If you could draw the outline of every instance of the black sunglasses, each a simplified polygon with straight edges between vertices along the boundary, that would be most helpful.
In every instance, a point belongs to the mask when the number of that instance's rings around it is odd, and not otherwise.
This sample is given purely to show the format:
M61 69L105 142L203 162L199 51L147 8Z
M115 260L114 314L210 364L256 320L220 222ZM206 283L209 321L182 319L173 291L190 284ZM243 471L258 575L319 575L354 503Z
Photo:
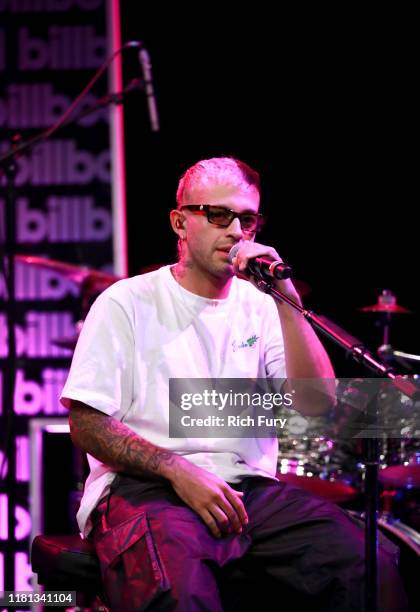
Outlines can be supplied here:
M259 231L263 226L266 220L265 216L259 213L246 212L238 213L230 209L221 206L204 204L192 204L190 205L184 205L180 207L180 210L187 209L198 214L206 215L208 222L223 227L228 227L232 222L234 218L238 218L240 222L241 227L244 232L255 233Z

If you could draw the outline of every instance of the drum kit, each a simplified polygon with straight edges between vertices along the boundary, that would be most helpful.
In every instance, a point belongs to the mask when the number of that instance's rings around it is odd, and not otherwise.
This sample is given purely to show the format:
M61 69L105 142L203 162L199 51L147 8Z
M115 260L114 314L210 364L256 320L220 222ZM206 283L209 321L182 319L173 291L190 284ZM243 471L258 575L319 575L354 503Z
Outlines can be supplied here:
M304 417L297 413L289 415L287 432L279 431L280 447L277 477L281 480L305 489L321 497L342 505L350 512L356 513L362 508L364 469L360 446L349 440L340 440L337 431L329 431L330 423L323 421L323 417ZM409 402L405 404L406 411L399 412L396 418L392 413L393 400L391 391L382 395L384 413L389 413L397 431L381 440L381 463L379 475L381 486L381 513L378 526L407 552L409 559L413 555L418 561L420 554L420 445L419 403ZM80 286L83 312L85 316L93 298L122 277L85 267L29 255L17 255L17 262L56 272ZM398 304L395 295L384 289L376 304L359 308L362 313L372 313L380 316L383 333L383 342L378 351L381 358L404 365L420 362L420 356L395 350L391 346L389 340L391 323L395 316L409 315L413 312ZM351 413L352 407L350 399L353 390L351 385L337 394L340 411L344 414ZM54 341L57 346L74 349L80 329L71 338L58 338ZM308 294L312 289L303 281L294 281L301 296ZM157 264L141 269L142 273L159 268L162 264ZM412 379L419 378L413 374Z
M323 498L341 505L354 520L364 521L364 472L362 441L345 435L346 423L354 413L354 401L363 385L364 380L337 380L337 395L336 418L331 423L331 417L304 417L296 413L289 415L288 428L279 431L279 459L277 476L280 480L300 487ZM378 529L400 549L400 571L410 602L418 601L417 584L420 567L420 402L407 399L388 384L379 395L378 403L384 432L380 438L380 514L378 518ZM377 351L381 357L400 365L420 361L420 356L395 350L390 346L389 337L392 318L397 315L410 315L411 311L398 304L394 295L386 290L380 295L376 304L360 308L361 312L379 315L383 333L383 342ZM409 375L414 382L420 378L416 375Z

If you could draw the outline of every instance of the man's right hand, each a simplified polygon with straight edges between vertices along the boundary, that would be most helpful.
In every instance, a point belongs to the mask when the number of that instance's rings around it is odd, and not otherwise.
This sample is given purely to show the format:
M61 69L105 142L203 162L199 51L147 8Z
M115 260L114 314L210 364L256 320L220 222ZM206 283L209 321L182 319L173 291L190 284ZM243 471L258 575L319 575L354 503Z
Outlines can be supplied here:
M243 493L233 489L222 479L216 475L201 468L178 455L170 480L177 495L200 516L214 536L220 538L223 532L228 533L234 532L240 534L249 521L242 499Z
M104 414L93 408L80 402L72 401L70 408L70 429L72 439L75 445L109 466L116 472L122 472L135 476L162 477L170 481L174 489L181 499L197 513L216 537L221 537L222 532L229 533L233 531L240 533L249 520L241 498L243 494L232 489L224 480L213 474L196 466L182 457L168 450L158 446L141 437L119 420Z

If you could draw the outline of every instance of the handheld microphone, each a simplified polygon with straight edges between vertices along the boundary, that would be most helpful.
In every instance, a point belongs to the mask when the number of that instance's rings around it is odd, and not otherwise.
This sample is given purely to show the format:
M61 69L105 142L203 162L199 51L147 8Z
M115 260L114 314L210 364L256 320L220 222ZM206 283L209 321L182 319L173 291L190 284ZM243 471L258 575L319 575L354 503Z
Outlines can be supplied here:
M148 51L143 47L139 52L139 60L141 65L147 99L150 123L152 131L159 131L160 128L157 107L154 92L150 57Z
M273 261L264 256L258 256L249 260L247 268L248 273L264 280L270 280L274 278L280 280L286 279L292 277L292 270L290 266L278 260L277 261ZM230 249L228 257L230 264L238 253L240 247L240 243L237 243Z

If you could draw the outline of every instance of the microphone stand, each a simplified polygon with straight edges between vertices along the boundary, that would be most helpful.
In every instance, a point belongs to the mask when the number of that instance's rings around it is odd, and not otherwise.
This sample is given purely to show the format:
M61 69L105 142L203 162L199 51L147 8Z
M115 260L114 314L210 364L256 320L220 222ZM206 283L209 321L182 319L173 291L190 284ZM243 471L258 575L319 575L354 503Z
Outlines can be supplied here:
M381 362L365 347L363 343L323 315L318 315L302 306L272 286L272 278L262 274L256 278L257 285L260 290L271 295L277 301L282 301L301 314L311 325L346 351L356 361L364 366L377 377L390 379L396 389L412 399L417 398L420 392L418 388L410 381L395 373L392 368ZM365 442L366 487L365 560L366 583L365 588L365 600L366 612L377 612L377 531L379 454L378 439L368 437ZM376 395L370 401L368 407L370 414L376 414Z
M14 137L15 145L0 157L0 177L2 170L6 177L7 185L7 195L5 211L5 224L6 228L5 243L2 271L5 277L7 292L6 310L8 338L8 352L5 361L2 399L6 421L3 459L0 463L0 485L2 485L7 460L7 475L5 479L7 494L7 540L11 545L5 561L5 591L15 591L15 575L14 556L11 552L15 550L15 517L16 495L15 471L16 465L16 447L13 436L15 417L14 402L17 360L15 327L16 319L15 271L16 235L16 224L15 205L16 193L15 180L17 172L17 157L29 152L35 145L45 141L52 135L67 125L72 124L106 106L113 104L121 104L129 92L138 89L143 89L143 81L137 78L130 81L123 91L106 95L90 107L69 118L76 105L88 92L100 76L119 53L127 48L140 48L142 44L136 41L130 41L111 55L98 70L88 85L59 120L52 126L27 141L21 141L19 137Z

